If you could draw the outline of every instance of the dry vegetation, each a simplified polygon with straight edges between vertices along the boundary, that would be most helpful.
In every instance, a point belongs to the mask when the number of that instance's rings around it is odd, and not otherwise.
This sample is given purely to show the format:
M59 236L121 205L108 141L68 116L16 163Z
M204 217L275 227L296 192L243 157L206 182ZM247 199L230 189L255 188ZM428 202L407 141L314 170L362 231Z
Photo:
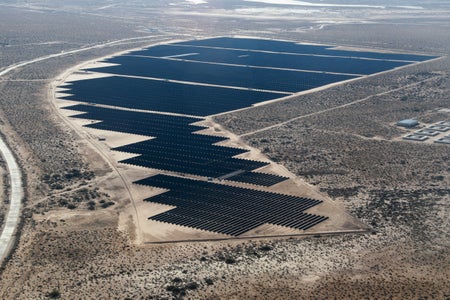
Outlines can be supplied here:
M416 106L420 105L422 109L426 108L433 109L447 106L446 99L442 97L442 90L446 88L439 82L445 80L450 64L450 59L446 58L440 60L399 70L337 86L314 93L296 96L287 100L257 107L247 110L215 117L216 121L224 125L231 131L237 134L243 134L301 116L318 112L393 90L396 90L391 93L387 94L388 99L400 99L404 101L403 110L390 112L388 107L383 107L394 118L389 122L394 122L403 116L414 116L418 114ZM361 124L367 130L374 127L374 121L365 117L371 112L365 112L361 114L352 114L352 118L356 118L356 124ZM410 88L412 91L407 95L395 89L424 81L424 82ZM422 85L436 85L439 90L428 89L429 94L422 91ZM423 96L440 102L429 104L423 101ZM387 134L386 129L377 126L372 131L381 130L380 134ZM372 106L377 106L377 102L370 98ZM341 126L341 115L338 120L332 119ZM441 94L440 98L435 99L434 94ZM336 115L342 112L338 109ZM347 121L347 127L352 127Z
M0 13L0 31L2 34L0 37L0 68L9 65L34 58L78 48L101 41L113 40L143 35L132 31L135 25L111 21L102 17L67 13L53 14L50 19L47 13L43 13L36 11L11 8L2 6Z
M250 144L263 150L265 154L315 185L335 199L341 199L352 213L372 226L377 232L376 236L361 238L333 238L351 240L348 245L340 241L334 244L335 255L349 255L353 261L350 267L342 265L310 286L295 282L295 275L263 290L273 297L277 295L328 298L398 298L407 299L428 297L442 299L450 297L448 267L450 234L448 230L449 222L450 177L448 164L450 153L447 145L425 144L404 142L397 139L404 131L393 125L399 119L413 117L423 122L433 122L440 119L448 119L449 115L437 110L448 107L449 71L443 71L433 75L423 73L420 67L415 67L416 75L407 70L369 79L369 83L379 80L377 85L369 85L377 92L389 82L391 88L427 78L431 80L351 106L306 117L276 128L245 137ZM287 120L286 111L302 111L306 106L311 109L308 100L314 97L319 101L335 88L325 91L251 110L244 113L252 120L243 119L240 127L238 113L220 117L221 121L233 128L243 128L242 132L250 132L265 126L255 124L268 117L268 111L281 121ZM345 94L346 87L348 95L366 96L367 89L364 85L365 80L358 83L359 89L352 84L337 87ZM328 96L329 104L334 102ZM391 80L387 81L385 76L389 76ZM363 247L356 250L351 247ZM441 60L440 67L445 66Z
M161 299L186 294L190 297L206 299L239 298L276 299L297 298L316 298L326 299L334 296L338 298L359 299L363 296L378 298L417 298L430 297L442 299L449 296L448 282L449 268L448 237L442 236L442 231L449 225L444 214L438 215L424 214L424 205L417 207L405 205L391 219L392 208L387 205L376 212L373 207L361 208L364 213L359 216L368 220L381 216L379 231L376 235L348 236L251 242L235 242L165 245L140 247L130 246L125 237L116 231L116 225L109 214L97 212L90 217L65 218L32 222L26 232L33 232L22 247L28 251L18 253L4 272L3 282L8 291L2 289L2 294L16 299L43 298L56 288L65 299L79 298L140 299ZM447 195L439 200L422 197L413 203L431 201L442 208L449 199ZM422 213L424 218L410 219L409 214ZM408 217L408 224L398 222L397 217ZM393 203L391 195L387 195L382 201ZM415 227L426 221L428 225Z
M357 27L350 24L343 24L339 26L327 26L318 34L312 31L306 32L302 35L305 40L319 40L323 43L330 43L340 45L355 45L378 49L402 49L405 51L448 54L449 52L448 29L448 17L443 11L441 20L437 14L428 18L424 17L422 25L417 27L417 20L411 19L398 20L396 25L390 24L388 20L385 24L359 24ZM435 22L441 22L442 26L436 26Z
M449 152L446 145L417 144L396 140L405 132L394 124L402 118L417 118L423 122L433 122L440 119L447 119L449 115L438 110L447 107L450 80L449 72L435 74L427 81L395 92L371 98L364 102L302 118L273 129L257 133L246 138L252 146L257 147L274 160L281 163L299 175L310 179L313 184L319 184L325 189L343 189L355 187L400 188L423 188L426 181L428 187L445 188L449 186L448 169ZM286 121L286 114L277 114L283 107L295 105L298 112L306 105L311 110L309 102L304 103L301 96L297 99L273 104L263 108L253 109L245 113L253 120L265 118L265 110L271 110L275 118L280 115L280 121ZM245 128L244 132L258 129L264 125L256 126L257 121L250 123L243 119L242 126L238 125L237 113L228 116L231 121L222 120L226 124L232 124L231 131L235 127ZM401 73L396 75L399 79L390 81L397 85L398 80L407 85L416 80L422 80L419 76L411 75L405 76ZM311 99L315 96L322 97L321 92L307 95ZM359 94L350 83L351 94ZM340 89L344 90L348 85L341 85ZM365 79L360 83L361 89L366 90L362 83ZM226 115L219 118L225 119Z

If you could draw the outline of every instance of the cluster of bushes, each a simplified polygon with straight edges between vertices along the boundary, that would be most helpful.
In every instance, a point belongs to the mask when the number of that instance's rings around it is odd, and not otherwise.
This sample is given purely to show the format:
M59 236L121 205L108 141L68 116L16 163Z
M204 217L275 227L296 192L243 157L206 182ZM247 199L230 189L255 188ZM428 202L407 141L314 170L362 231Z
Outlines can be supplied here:
M94 179L95 175L93 171L79 169L77 168L71 168L73 169L66 170L66 172L62 174L54 174L56 173L48 174L44 174L42 177L42 181L46 184L52 189L59 190L64 188L67 184L76 180L89 180Z
M196 290L200 287L198 283L194 281L184 282L181 278L177 277L176 277L172 279L172 283L170 285L166 286L166 291L171 292L174 297L184 297L189 290Z
M35 212L40 213L44 212L55 207L65 207L69 209L83 208L90 210L94 210L98 208L102 208L105 209L116 204L114 201L110 200L110 196L106 193L100 191L99 188L86 187L78 189L61 193L57 195L50 196L48 200L43 202L38 202L34 207Z

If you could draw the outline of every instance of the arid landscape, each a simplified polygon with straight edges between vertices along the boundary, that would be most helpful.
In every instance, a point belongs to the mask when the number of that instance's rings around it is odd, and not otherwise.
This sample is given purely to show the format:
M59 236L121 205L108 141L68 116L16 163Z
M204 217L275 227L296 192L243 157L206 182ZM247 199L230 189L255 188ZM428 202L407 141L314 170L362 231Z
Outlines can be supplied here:
M137 1L114 3L107 1L50 3L46 1L6 1L0 5L0 130L22 169L25 195L11 253L3 260L0 275L0 298L7 299L417 299L450 299L450 206L449 145L402 140L408 130L396 125L399 120L414 118L423 126L441 121L450 121L450 73L449 6L438 1L412 3L406 8L400 2L366 1L350 7L351 1L331 1L333 5L274 5L267 1L191 1L170 3L162 0L145 5ZM152 175L154 171L118 163L120 154L109 149L141 138L102 132L108 143L99 141L100 131L88 130L59 110L58 101L54 99L55 87L82 64L125 51L168 41L233 35L244 35L390 52L432 55L438 58L282 100L208 118L209 129L232 137L231 144L253 149L252 155L271 160L292 176L306 194L321 197L365 230L357 233L308 234L303 236L267 237L173 243L150 243L145 237L146 207L142 201L152 189L135 185L131 181ZM9 204L10 185L7 167L2 159L0 163L1 196L0 220L3 227ZM281 185L278 191L285 192L286 186Z

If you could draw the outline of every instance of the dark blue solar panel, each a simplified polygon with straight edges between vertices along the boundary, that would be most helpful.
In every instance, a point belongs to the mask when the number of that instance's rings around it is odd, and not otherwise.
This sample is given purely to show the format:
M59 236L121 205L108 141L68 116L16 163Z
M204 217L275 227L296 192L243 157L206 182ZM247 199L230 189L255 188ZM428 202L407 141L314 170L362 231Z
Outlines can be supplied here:
M277 175L261 173L251 172L243 172L243 173L233 176L227 178L227 180L246 183L251 184L267 186L271 186L278 183L282 182L286 180L286 177L281 176Z
M409 54L387 53L360 51L346 51L333 49L333 46L300 44L293 42L270 40L239 38L222 37L200 40L196 40L177 43L175 45L190 45L212 47L219 47L237 49L246 49L267 51L276 52L299 53L307 54L358 57L380 59L415 61L425 61L434 58L433 56Z
M248 152L249 150L215 145L214 144L228 139L224 137L193 133L207 127L190 125L203 119L195 118L113 109L87 105L76 105L64 108L85 113L73 116L78 118L98 120L98 122L85 125L86 127L119 132L144 135L155 138L149 140L114 148L113 150L139 155L132 158L121 161L123 163L162 170L217 178L225 176L227 180L259 185L269 186L288 179L285 177L267 174L254 173L250 171L266 166L265 162L255 161L236 158L234 156Z
M373 74L409 64L411 62L406 62L355 58L345 57L330 57L322 56L272 53L225 49L203 48L192 46L183 46L167 45L159 46L156 50L154 47L144 50L130 53L130 55L138 55L157 56L166 49L169 53L188 54L192 54L176 58L194 61L211 62L265 67L294 69L354 74Z
M120 64L116 66L90 69L93 71L117 74L166 79L191 82L204 83L217 85L266 90L292 93L311 89L339 81L342 81L358 77L356 76L317 73L272 69L249 68L244 66L221 65L165 59L147 57L125 56L121 56L107 60L108 63ZM282 97L282 95L277 95L272 98L277 98Z
M67 93L73 95L60 98L69 100L135 109L167 112L191 115L204 116L210 115L251 106L252 104L281 97L286 95L246 90L242 90L205 86L191 85L160 81L133 78L119 77L114 76L112 77L91 79L75 81L64 87L68 89Z
M158 175L135 182L138 184L168 189L169 191L147 199L146 201L175 206L176 208L149 218L153 220L236 236L255 228L266 223L306 230L327 219L327 217L306 213L304 211L322 202L317 200L281 194L228 186L209 182L204 182L183 178L164 175Z

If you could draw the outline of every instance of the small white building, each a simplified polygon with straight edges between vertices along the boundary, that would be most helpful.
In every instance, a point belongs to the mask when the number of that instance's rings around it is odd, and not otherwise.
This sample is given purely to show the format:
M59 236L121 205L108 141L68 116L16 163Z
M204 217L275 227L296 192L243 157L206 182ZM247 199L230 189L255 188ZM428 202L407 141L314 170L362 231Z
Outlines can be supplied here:
M409 119L404 119L406 120L402 120L398 122L397 121L397 126L399 126L407 128L411 128L415 127L419 125L419 122L417 120Z

